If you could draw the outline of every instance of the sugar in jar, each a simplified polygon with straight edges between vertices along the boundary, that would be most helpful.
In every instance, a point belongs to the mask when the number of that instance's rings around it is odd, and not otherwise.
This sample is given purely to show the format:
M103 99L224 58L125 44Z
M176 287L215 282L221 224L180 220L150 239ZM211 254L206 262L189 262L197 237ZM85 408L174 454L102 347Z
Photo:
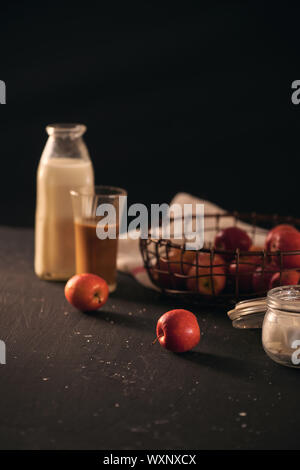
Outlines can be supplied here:
M268 356L276 362L283 365L291 367L300 367L300 285L298 286L288 286L278 287L269 291L267 297L267 310L264 319L262 329L262 341L264 349Z

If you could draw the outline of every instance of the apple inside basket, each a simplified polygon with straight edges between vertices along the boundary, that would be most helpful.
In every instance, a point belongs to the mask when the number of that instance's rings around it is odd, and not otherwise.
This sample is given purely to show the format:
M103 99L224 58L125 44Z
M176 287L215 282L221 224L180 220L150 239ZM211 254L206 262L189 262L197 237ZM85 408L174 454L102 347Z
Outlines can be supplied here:
M211 303L228 303L247 298L264 296L269 289L283 285L291 285L298 284L300 275L300 219L252 214L225 213L227 214L206 214L204 224L204 248L198 251L185 249L185 242L179 243L173 240L147 238L140 240L140 247L145 267L152 282L164 292L168 294L193 296ZM269 229L258 228L264 226Z

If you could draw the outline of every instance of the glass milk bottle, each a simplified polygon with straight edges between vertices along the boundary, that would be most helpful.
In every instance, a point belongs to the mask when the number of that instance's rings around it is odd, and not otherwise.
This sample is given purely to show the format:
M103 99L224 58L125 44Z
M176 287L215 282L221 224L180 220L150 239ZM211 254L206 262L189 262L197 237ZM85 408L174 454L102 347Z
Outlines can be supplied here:
M40 279L51 280L65 280L72 276L75 272L74 228L70 190L84 187L93 189L94 183L94 173L88 150L82 137L87 128L80 124L54 124L46 127L49 137L41 157L37 173L37 188L35 234L35 272Z

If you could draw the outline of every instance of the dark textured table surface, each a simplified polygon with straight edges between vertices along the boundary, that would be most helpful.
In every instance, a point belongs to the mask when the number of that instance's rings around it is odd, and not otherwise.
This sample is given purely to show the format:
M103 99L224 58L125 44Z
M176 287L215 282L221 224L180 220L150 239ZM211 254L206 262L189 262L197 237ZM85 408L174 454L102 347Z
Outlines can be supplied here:
M234 330L224 311L192 307L198 317L203 339L194 352L177 355L162 349L158 344L152 345L157 318L168 309L185 306L138 285L128 276L120 275L118 288L101 312L89 315L76 311L64 299L63 284L43 282L36 278L33 272L33 230L0 228L0 339L6 342L8 363L0 366L1 399L0 406L0 449L254 449L284 449L299 448L300 421L299 410L300 374L298 370L288 369L271 362L262 350L259 330Z

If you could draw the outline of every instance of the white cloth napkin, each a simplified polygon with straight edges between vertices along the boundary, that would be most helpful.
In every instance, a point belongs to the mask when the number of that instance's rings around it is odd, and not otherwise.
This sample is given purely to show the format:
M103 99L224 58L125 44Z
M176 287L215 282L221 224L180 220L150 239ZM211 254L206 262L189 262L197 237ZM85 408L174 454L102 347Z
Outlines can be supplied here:
M137 281L146 287L156 289L156 288L150 280L144 266L142 256L139 247L139 240L132 240L130 236L126 239L119 240L119 246L117 264L117 269L122 272L130 273ZM205 200L201 200L186 193L178 193L171 202L171 204L179 204L179 205L200 203L204 204L204 213L209 214L224 213L226 211L213 203ZM264 245L264 241L267 233L267 231L258 227L255 236L254 244L259 246ZM229 217L220 220L220 229L232 226L234 222L233 218ZM239 221L239 228L249 229L249 224ZM206 219L205 222L205 229L209 228L210 223L213 224L214 220ZM205 242L212 241L209 236L210 232L209 231L205 233Z

